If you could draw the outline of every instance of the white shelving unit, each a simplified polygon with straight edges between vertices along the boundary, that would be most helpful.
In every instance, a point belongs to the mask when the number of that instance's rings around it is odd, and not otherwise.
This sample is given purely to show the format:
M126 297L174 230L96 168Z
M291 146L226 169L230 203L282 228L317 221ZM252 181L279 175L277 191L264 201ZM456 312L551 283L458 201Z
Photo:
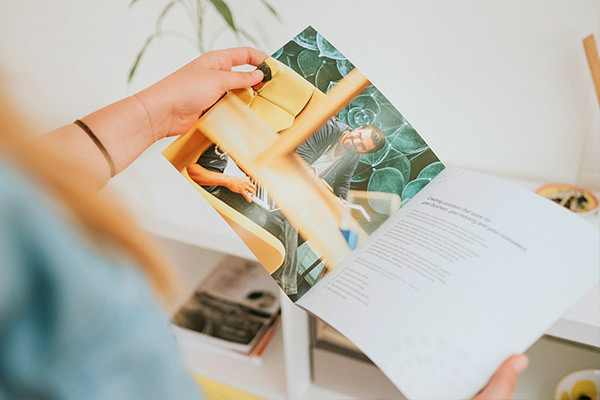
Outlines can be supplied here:
M165 141L155 145L125 171L111 182L108 189L116 192L129 209L133 211L142 225L157 237L157 241L180 269L184 285L179 301L184 302L198 282L227 254L250 258L255 258L244 244L220 217L168 163L159 153L169 144ZM184 359L190 369L196 373L268 399L351 399L363 392L364 381L353 379L351 362L341 364L332 357L329 361L334 373L346 380L343 393L316 386L312 382L308 314L294 305L282 294L282 322L280 332L273 341L260 364L219 353L210 348L188 347L182 348ZM600 286L591 291L549 330L548 334L561 339L600 349ZM523 398L537 390L531 379L537 379L539 374L534 372L528 381L520 382L516 392ZM374 366L367 366L374 379L383 381L387 379ZM539 185L534 182L514 180L515 184L534 190ZM386 397L402 398L398 392L394 397L387 392ZM598 226L598 216L589 220Z

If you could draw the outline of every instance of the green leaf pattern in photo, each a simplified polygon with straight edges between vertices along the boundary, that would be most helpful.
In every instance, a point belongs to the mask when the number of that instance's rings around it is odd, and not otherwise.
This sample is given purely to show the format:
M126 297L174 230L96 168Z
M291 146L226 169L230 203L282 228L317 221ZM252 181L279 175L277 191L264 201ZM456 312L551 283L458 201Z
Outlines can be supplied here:
M382 129L386 137L386 146L376 153L362 155L352 178L352 189L394 193L400 195L403 204L415 194L444 168L442 164L417 132L376 87L369 86L336 115L351 128L367 125L375 125ZM308 27L275 53L273 57L284 63L306 79L326 94L339 80L350 72L354 67L336 48L313 28Z

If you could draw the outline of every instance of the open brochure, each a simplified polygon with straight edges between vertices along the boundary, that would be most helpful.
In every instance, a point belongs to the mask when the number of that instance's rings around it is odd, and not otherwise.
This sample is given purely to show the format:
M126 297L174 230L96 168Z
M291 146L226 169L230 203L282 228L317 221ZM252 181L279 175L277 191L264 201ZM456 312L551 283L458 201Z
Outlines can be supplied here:
M386 98L326 39L309 26L259 66L266 76L263 83L247 90L233 90L202 116L192 129L169 146L163 154L203 197L225 218L283 290L297 304L328 323L354 342L408 398L468 398L478 391L507 356L524 351L598 281L598 229L550 201L489 176L456 168L445 168L427 144Z

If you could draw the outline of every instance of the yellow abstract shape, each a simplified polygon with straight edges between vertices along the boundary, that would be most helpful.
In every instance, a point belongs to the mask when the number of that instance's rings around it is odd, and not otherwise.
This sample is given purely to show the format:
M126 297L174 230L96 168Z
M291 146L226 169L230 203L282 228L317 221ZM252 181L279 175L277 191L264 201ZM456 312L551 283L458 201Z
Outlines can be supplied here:
M270 274L282 265L285 254L285 249L282 244L276 237L241 213L208 192L193 181L188 174L186 167L197 160L200 155L213 143L199 131L193 130L175 140L162 154L169 161L227 222L244 242Z
M266 122L269 127L275 131L278 132L289 127L293 124L295 116L267 100L259 96L255 96L251 104L250 109L253 112Z
M313 94L314 86L290 68L272 58L265 60L271 71L271 79L260 88L255 95L250 104L250 110L254 112L272 128L277 132L290 127L293 123L296 116L301 112L308 102ZM245 98L239 98L246 104Z
M569 392L563 391L560 397L560 400L570 400L570 397L568 393Z
M265 60L271 69L272 78L258 91L259 96L277 105L289 113L295 116L302 110L310 98L312 94L314 86L309 82L290 68L276 60L270 58Z
M250 105L250 104L254 98L254 92L251 88L248 88L244 89L236 89L231 91L236 94L241 101L245 104Z
M227 152L239 167L269 189L269 193L286 217L322 256L328 271L348 256L351 251L339 228L346 210L341 201L326 188L306 163L294 150L354 97L369 85L368 80L355 68L325 95L290 69L291 74L297 76L302 85L308 84L302 101L297 106L299 112L290 128L278 134L267 122L249 109L245 93L234 90L224 96L216 105L205 112L186 134L172 144L163 153L179 171L183 173L181 166L194 161L208 145L204 141L214 142ZM368 236L355 219L350 217L350 228L357 232L361 240ZM287 68L272 60L267 60L279 69L271 68L278 77L283 69ZM253 244L247 243L259 260ZM291 89L282 86L282 94ZM197 148L189 150L188 146Z
M578 399L585 396L589 397L591 399L596 399L597 393L597 388L595 383L591 380L581 380L576 382L573 386L571 392L573 399Z
M188 181L223 218L232 228L256 257L268 273L272 274L282 265L285 255L285 249L282 243L268 231L260 226L225 202L214 196L204 189L191 179L186 169L182 169L181 173Z
M241 399L248 400L265 400L263 398L224 384L220 382L195 374L192 375L200 387L204 395L206 400L237 400Z

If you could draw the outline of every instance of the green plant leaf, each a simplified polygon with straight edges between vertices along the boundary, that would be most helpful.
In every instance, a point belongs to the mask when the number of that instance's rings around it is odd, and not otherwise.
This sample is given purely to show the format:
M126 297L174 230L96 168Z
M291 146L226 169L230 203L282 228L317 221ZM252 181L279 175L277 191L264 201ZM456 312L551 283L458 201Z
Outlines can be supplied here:
M209 0L215 8L223 18L231 29L237 34L238 30L234 22L232 13L229 7L224 0Z
M280 47L276 52L271 55L272 58L280 60L278 59L283 55L284 49L283 47Z
M327 92L329 92L332 88L338 84L339 83L335 81L331 81L328 86L327 88ZM338 118L340 118L344 123L345 121L345 115L347 114L347 110L346 110L343 115L344 116L339 116L338 114ZM343 111L346 109L342 110ZM340 113L341 115L341 112Z
M157 37L157 33L154 33L147 38L146 41L139 52L138 53L128 75L128 83L130 83L133 78L141 60L150 43Z
M316 42L316 38L317 32L310 26L304 30L292 39L295 43L304 48L312 50L318 50Z
M378 163L373 166L375 168L394 168L400 172L403 176L405 182L408 182L410 177L411 166L410 162L406 156L401 152L397 150L390 147L389 151L384 158L379 160Z
M398 127L404 125L405 123L403 116L393 107L387 98L380 93L377 89L374 89L371 95L380 108L380 112L378 116L377 121L382 130L386 130L393 127ZM373 86L368 88L374 88Z
M405 123L390 140L390 143L393 148L402 152L406 154L412 154L419 153L429 148L425 142L411 125L407 123Z
M404 179L401 173L397 169L389 167L378 169L373 169L373 172L369 181L368 191L401 194L404 188Z
M334 61L325 59L325 62L322 63L316 73L315 78L316 87L322 92L325 93L327 90L331 81L335 81L340 80L341 76Z
M131 0L131 1L128 7L132 7L134 4L138 2L138 0Z
M330 43L322 36L317 32L316 39L316 43L320 53L319 55L330 58L336 60L345 60L346 58Z
M338 70L342 76L346 76L348 72L349 72L354 69L354 65L347 60L345 59L340 59L336 60L336 63Z
M281 21L280 17L278 13L273 6L269 4L266 0L261 0L262 3L271 13L273 15L277 18L278 21Z
M407 184L402 192L402 206L409 200L417 194L421 189L427 185L431 181L428 179L415 179Z
M179 0L172 0L163 8L156 21L155 28L157 32L162 30L162 22L168 13L177 2Z
M258 43L256 39L246 31L242 29L238 29L238 33L240 34L247 39L256 47L258 47Z
M351 179L351 182L357 183L359 182L363 182L367 181L370 177L372 173L372 168L371 164L363 163L364 162L359 162L355 170Z
M349 126L354 129L364 125L375 124L380 112L380 107L372 96L360 93L362 94L353 99L347 107L348 110L346 118ZM336 69L337 71L337 64Z
M389 167L378 169L373 169L373 172L369 180L368 187L367 199L371 207L381 214L389 214L389 207L385 207L385 202L382 202L380 198L376 196L369 197L368 193L375 192L379 192L395 194L401 197L405 185L405 181L401 173L397 169Z
M428 165L422 169L419 173L417 177L417 179L427 179L431 180L439 174L445 167L441 162L437 161Z
M317 71L323 62L316 51L305 49L298 55L297 60L298 65L302 73L302 76L305 77L315 75Z
M387 142L383 148L378 151L374 153L362 154L360 157L360 162L366 163L374 167L380 167L379 164L381 162L387 157L391 149L391 148Z

